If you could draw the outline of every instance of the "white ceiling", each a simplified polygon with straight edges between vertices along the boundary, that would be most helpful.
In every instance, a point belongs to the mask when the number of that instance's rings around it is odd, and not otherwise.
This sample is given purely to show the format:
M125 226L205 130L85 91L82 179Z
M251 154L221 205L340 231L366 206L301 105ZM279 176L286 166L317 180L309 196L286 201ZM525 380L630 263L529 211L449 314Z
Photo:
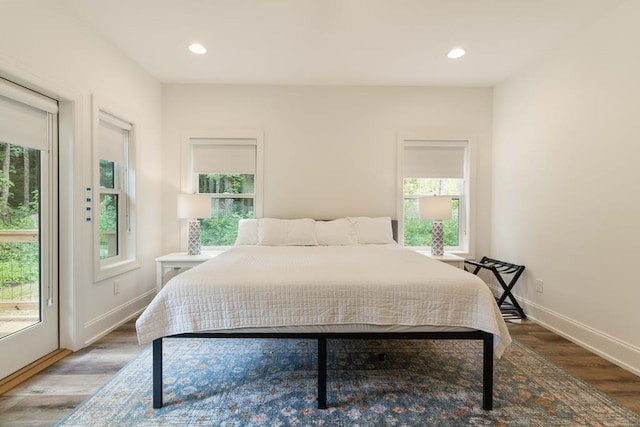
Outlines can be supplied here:
M217 83L252 84L487 86L494 85L538 58L584 27L618 6L623 0L62 0L72 11L87 22L160 81L168 83ZM186 47L196 40L208 48L207 55L198 56L189 52ZM465 47L468 55L458 60L447 59L446 53L455 46Z

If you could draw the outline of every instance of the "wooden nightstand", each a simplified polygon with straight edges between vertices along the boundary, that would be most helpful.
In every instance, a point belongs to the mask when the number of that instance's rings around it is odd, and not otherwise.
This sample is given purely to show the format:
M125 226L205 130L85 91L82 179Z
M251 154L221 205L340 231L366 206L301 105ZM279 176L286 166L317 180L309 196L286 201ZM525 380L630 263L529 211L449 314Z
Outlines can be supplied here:
M189 255L185 252L173 253L156 258L157 268L157 291L159 292L162 288L164 284L164 279L165 269L171 269L190 268L198 265L224 252L225 251L214 251L212 252L204 252L199 255Z
M430 251L419 251L417 252L428 257L445 263L464 270L464 264L465 258L453 254L447 253L443 253L445 254L441 256L437 256L431 255Z

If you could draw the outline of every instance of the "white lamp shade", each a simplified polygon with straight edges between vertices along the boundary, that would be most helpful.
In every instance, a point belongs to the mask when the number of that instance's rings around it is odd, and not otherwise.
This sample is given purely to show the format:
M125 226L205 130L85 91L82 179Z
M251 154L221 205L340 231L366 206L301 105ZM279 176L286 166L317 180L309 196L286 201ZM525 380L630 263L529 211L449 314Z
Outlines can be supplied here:
M447 196L433 196L431 197L425 197L420 199L420 218L430 220L446 220L452 218L452 198Z
M186 219L207 218L211 215L211 199L209 196L196 194L178 194L177 208L178 214L178 218Z

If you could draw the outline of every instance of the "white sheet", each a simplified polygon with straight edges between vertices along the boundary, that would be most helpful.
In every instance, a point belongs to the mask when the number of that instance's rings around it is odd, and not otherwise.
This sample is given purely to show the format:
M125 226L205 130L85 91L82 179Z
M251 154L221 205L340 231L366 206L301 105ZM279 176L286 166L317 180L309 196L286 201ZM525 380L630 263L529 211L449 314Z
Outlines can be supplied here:
M498 358L512 340L490 290L477 276L396 245L361 245L357 246L270 247L256 246L236 247L171 279L142 314L136 324L139 342L145 344L157 338L180 333L257 328L334 325L370 325L415 327L424 326L461 327L481 330L494 334L495 353Z

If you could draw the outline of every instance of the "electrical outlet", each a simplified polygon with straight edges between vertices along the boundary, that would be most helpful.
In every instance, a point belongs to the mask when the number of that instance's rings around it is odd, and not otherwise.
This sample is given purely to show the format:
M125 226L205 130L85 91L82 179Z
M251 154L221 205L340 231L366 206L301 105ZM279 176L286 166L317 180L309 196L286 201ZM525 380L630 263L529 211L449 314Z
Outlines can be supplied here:
M539 279L537 279L535 283L535 288L536 292L541 293L543 293L543 280Z
M120 288L119 290L120 280L118 279L113 281L113 291L114 295L115 295L119 294Z

